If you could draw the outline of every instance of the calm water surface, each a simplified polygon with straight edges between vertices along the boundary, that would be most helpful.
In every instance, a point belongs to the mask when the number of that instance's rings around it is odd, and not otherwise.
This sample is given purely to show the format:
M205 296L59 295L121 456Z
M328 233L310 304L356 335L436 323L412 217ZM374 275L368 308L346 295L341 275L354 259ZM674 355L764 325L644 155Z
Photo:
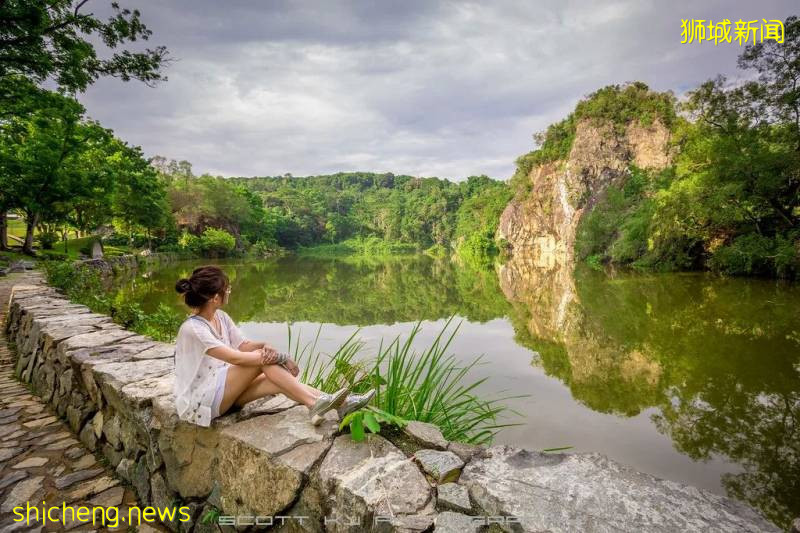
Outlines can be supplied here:
M704 274L620 274L611 276L581 268L575 270L516 259L496 270L481 271L425 256L384 261L326 260L290 257L258 262L219 261L233 281L229 312L248 337L265 340L285 351L288 343L287 325L309 343L322 325L317 347L330 354L359 328L365 356L373 355L379 341L407 335L417 320L424 321L416 346L424 349L454 315L461 326L449 350L466 362L483 353L486 363L474 369L473 378L489 377L480 394L529 396L505 402L525 416L506 419L523 424L500 431L495 442L535 449L572 446L574 451L596 451L649 473L748 501L781 525L800 511L800 286L761 280L723 279ZM201 262L180 263L136 278L120 288L121 296L138 300L147 311L162 303L186 313L173 284Z

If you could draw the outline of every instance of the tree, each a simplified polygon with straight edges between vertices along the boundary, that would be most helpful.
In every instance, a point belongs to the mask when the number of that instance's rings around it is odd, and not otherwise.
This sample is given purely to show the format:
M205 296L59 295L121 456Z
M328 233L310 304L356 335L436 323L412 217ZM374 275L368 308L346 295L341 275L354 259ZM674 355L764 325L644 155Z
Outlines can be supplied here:
M69 199L72 174L76 169L70 163L74 154L79 150L84 139L79 125L84 109L76 100L61 95L29 86L30 92L24 100L35 104L35 110L9 118L2 123L2 133L0 137L0 173L3 177L3 188L10 201L5 204L20 208L26 215L26 235L23 247L24 253L33 254L33 232L43 215L51 216L55 203Z
M748 46L738 60L739 67L745 69L755 69L759 74L758 86L762 89L755 93L767 108L771 121L789 125L788 134L794 141L796 150L800 152L800 19L796 16L791 16L784 22L785 36L783 44L769 40Z
M13 192L13 186L17 177L15 168L13 140L25 122L26 117L30 117L46 99L46 93L22 76L6 76L0 78L0 250L7 250L7 214L9 210L18 207L16 196Z
M148 238L148 245L151 246L151 241L154 231L166 227L171 217L164 187L156 171L143 156L140 147L131 147L119 140L115 140L115 153L112 158L112 167L117 178L113 198L113 206L114 216L118 218L126 228L131 238L135 227L143 228Z
M653 220L661 241L682 238L687 235L710 251L709 264L716 269L731 273L791 276L800 273L800 178L800 20L791 16L785 23L785 43L766 42L748 46L739 58L739 67L757 70L759 78L729 89L723 76L708 81L692 92L683 107L695 121L679 129L677 138L681 149L677 167L677 180L659 195L659 206Z
M123 49L104 59L98 57L95 43L100 42L111 50L139 40L148 40L152 32L142 23L140 11L121 8L116 2L110 3L114 14L106 20L101 20L91 13L83 12L89 0L5 0L0 3L0 77L10 74L21 74L38 83L53 77L61 88L70 91L82 91L101 76L117 77L125 81L137 79L149 85L167 79L160 73L167 60L167 49L162 46L138 52Z

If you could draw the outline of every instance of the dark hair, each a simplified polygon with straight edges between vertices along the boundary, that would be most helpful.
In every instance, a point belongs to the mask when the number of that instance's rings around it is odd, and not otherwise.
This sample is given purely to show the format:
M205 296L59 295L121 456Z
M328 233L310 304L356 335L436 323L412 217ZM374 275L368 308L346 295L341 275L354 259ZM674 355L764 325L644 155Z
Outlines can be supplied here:
M229 285L229 280L225 273L217 266L209 265L195 268L189 278L182 278L177 281L175 285L175 291L184 296L184 300L187 306L195 308L202 307L208 300L212 299L215 295L223 293Z

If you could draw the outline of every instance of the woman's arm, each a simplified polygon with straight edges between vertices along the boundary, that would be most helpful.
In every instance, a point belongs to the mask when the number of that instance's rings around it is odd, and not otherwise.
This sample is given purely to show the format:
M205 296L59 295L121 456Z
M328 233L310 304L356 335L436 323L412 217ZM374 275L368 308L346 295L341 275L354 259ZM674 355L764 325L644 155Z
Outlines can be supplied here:
M273 351L267 352L261 349L246 351L235 350L227 346L216 346L205 351L210 356L222 360L231 364L242 366L262 366L266 364L273 364L277 358L277 352Z
M245 340L239 345L239 350L244 351L252 351L260 349L265 347L269 349L275 349L274 347L262 341L257 341Z

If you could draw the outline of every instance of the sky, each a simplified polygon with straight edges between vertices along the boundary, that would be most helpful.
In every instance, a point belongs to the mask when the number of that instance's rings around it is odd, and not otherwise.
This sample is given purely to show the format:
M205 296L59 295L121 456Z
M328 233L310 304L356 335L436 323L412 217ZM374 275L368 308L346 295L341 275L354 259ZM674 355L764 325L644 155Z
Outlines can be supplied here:
M584 1L441 1L429 0L333 2L178 0L119 0L124 7L137 7L153 36L143 46L166 45L173 61L164 69L168 80L151 89L140 82L101 79L79 97L89 114L132 145L140 145L148 157L157 155L191 162L195 173L228 176L311 175L350 171L387 172L461 180L473 174L507 180L513 173L515 159L534 148L533 134L566 116L582 97L606 85L639 80L660 91L671 90L678 96L720 73L734 80L749 76L735 65L742 48L738 43L681 43L681 19L739 20L784 19L800 12L798 0L731 1L588 0ZM108 1L92 0L86 7L97 15L108 14Z

